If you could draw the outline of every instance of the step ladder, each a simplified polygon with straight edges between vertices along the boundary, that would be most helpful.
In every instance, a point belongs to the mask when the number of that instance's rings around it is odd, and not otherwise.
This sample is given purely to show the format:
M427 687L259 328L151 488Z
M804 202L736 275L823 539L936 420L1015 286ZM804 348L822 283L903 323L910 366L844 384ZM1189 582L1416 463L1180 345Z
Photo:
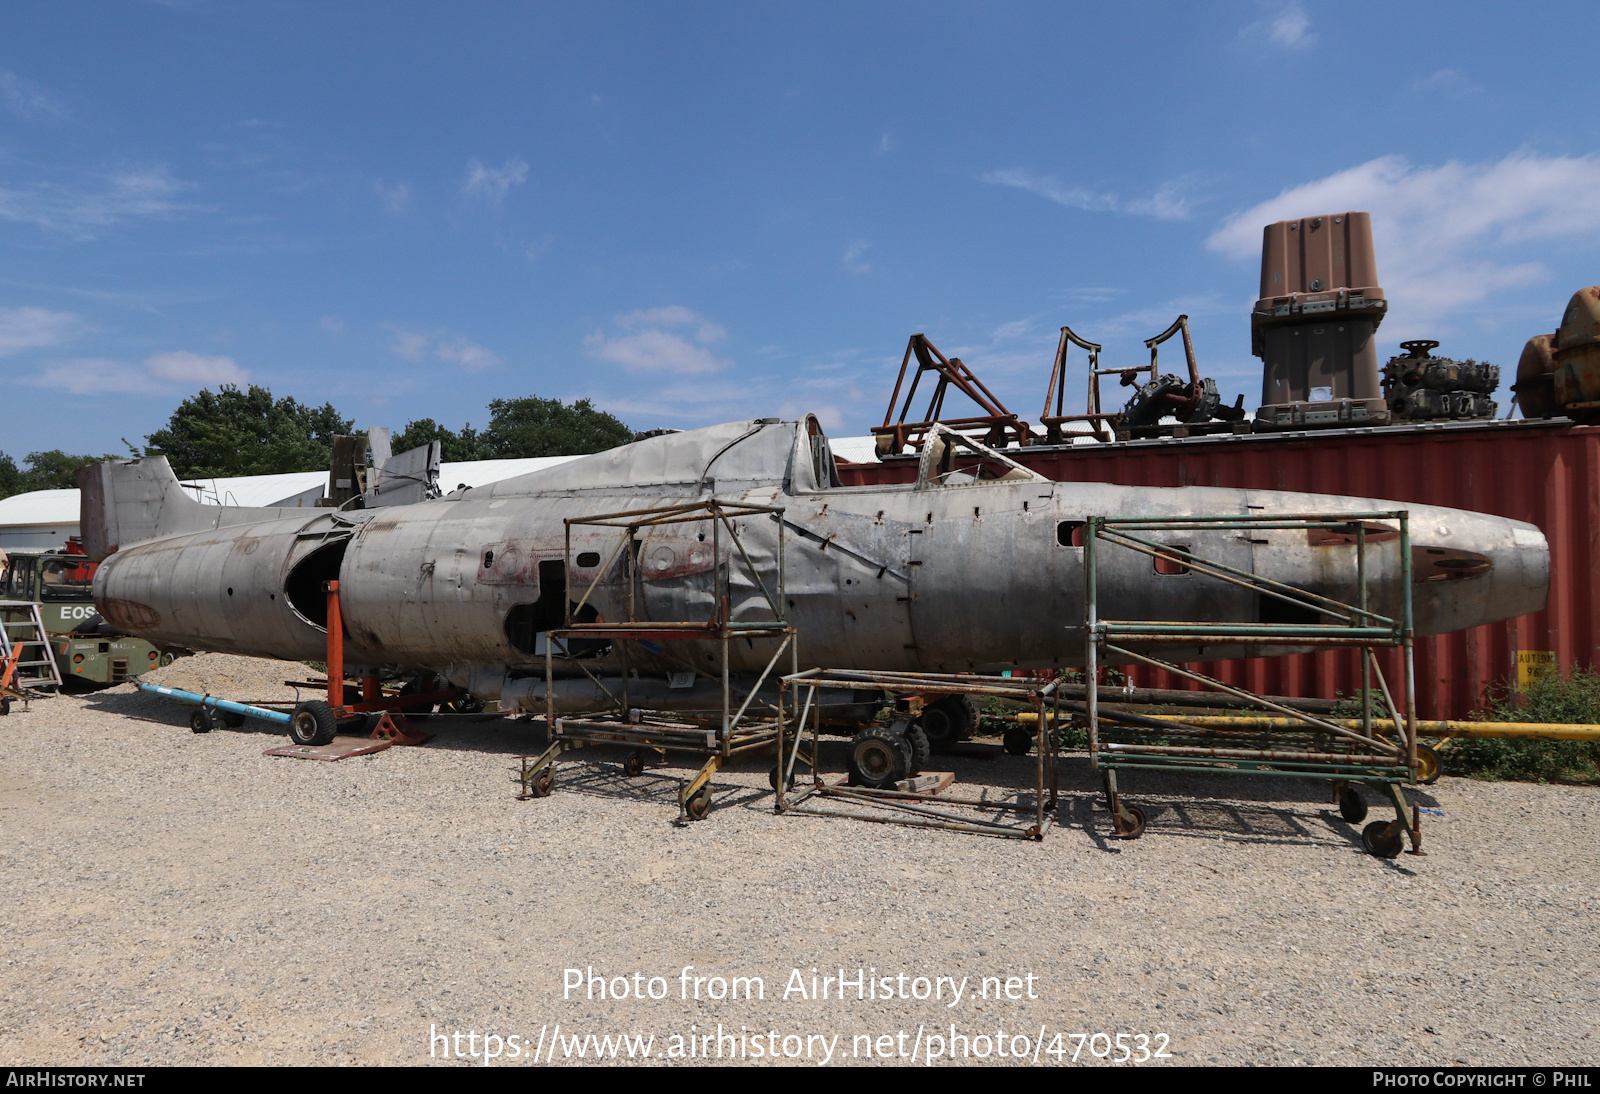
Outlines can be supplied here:
M25 696L60 690L62 679L43 625L40 603L0 601L0 686Z

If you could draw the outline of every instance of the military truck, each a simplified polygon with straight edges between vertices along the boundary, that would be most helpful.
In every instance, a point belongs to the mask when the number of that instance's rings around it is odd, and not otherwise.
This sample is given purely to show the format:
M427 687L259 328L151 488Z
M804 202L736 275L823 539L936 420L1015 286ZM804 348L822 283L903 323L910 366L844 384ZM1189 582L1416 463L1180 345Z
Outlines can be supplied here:
M96 610L91 591L96 564L88 560L75 536L64 549L45 551L16 549L0 552L0 600L40 602L44 627L63 680L104 687L131 679L173 659L146 640L127 635L105 623Z

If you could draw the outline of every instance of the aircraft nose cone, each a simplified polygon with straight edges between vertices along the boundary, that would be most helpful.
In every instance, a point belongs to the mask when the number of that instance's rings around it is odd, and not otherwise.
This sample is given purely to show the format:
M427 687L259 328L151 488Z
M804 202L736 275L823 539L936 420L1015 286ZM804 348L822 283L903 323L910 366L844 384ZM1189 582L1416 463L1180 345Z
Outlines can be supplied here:
M1544 609L1551 575L1547 540L1537 526L1509 519L1461 511L1435 510L1414 513L1412 528L1412 579L1416 631L1419 635L1436 634L1502 621Z

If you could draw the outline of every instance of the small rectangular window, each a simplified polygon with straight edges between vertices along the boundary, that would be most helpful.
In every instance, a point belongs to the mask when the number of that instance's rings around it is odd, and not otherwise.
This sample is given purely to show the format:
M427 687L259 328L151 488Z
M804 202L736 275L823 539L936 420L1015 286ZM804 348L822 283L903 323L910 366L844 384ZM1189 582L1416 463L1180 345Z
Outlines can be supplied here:
M1057 526L1057 545L1083 548L1085 542L1086 522L1080 521L1060 521Z
M1161 550L1154 560L1154 570L1157 574L1168 575L1179 575L1191 572L1186 562L1190 556L1189 545L1172 545Z

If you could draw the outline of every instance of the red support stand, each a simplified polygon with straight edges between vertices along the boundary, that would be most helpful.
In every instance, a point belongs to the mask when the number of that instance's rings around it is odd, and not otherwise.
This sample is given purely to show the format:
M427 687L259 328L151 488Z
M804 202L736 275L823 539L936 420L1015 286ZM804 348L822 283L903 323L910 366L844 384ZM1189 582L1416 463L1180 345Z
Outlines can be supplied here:
M421 745L432 739L432 734L425 734L411 728L404 714L385 711L370 736L375 740L388 740L397 745Z

